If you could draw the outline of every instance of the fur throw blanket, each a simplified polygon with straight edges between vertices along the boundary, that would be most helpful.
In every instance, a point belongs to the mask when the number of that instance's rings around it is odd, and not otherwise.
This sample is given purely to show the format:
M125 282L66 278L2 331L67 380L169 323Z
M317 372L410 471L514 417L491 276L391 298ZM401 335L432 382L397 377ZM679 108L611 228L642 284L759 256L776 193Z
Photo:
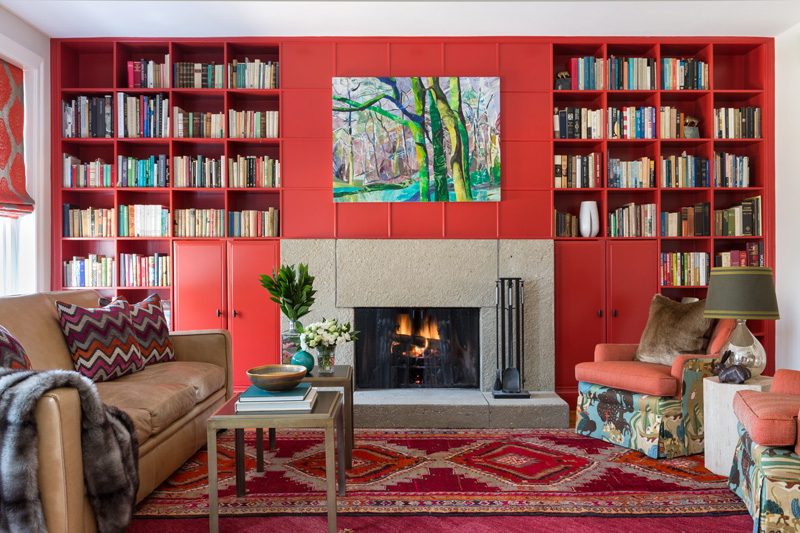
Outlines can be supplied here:
M93 383L88 379L72 371L56 370L38 372L0 369L0 531L46 531L38 483L38 443L37 428L34 412L37 402L48 390L61 387L76 388L79 394L82 415L81 428L81 444L85 485L100 533L124 531L130 523L135 505L135 499L139 484L138 469L138 443L133 424L128 415L114 407L103 404Z

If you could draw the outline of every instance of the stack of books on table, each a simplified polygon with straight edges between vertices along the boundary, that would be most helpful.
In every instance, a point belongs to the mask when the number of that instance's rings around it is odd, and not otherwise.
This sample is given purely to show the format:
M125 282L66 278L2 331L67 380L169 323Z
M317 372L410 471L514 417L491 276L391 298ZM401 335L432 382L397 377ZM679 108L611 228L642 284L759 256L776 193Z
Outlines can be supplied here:
M242 393L235 405L236 414L310 413L317 398L317 390L308 383L302 383L293 389L287 391L269 392L252 385Z

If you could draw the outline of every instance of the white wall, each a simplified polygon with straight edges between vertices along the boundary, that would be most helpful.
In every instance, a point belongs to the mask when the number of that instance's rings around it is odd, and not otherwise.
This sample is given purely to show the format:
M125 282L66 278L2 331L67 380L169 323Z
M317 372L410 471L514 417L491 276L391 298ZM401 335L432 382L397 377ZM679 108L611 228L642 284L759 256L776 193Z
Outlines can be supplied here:
M50 49L49 37L45 35L0 6L0 57L22 68L25 72L25 157L28 192L36 203L34 214L21 218L21 248L23 252L21 260L21 288L26 292L50 290L50 223Z
M800 40L800 23L777 37L775 41L776 60L775 69L776 93L776 157L775 161L776 181L776 258L775 265L777 294L781 318L776 323L776 368L788 368L800 370L800 275L800 244L798 214L800 206L800 162L798 158L800 143Z

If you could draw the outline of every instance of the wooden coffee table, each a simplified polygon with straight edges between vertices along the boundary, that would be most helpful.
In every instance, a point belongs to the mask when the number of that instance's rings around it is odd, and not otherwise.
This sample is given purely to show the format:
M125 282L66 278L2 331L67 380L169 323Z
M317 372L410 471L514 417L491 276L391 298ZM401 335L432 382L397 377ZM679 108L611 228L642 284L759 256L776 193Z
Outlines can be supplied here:
M338 452L338 464L339 472L338 487L340 496L345 496L345 461L342 398L342 394L337 391L324 391L319 393L312 413L294 414L273 413L267 414L236 414L234 405L240 394L237 394L220 407L208 420L207 426L209 515L210 532L217 533L219 526L217 452L217 431L221 429L235 429L235 439L237 496L244 496L244 428L323 428L325 432L325 447L328 523L328 533L336 533L336 469L334 463L334 447ZM334 430L336 426L336 444L334 444ZM238 494L241 479L242 494ZM260 461L263 470L263 454Z

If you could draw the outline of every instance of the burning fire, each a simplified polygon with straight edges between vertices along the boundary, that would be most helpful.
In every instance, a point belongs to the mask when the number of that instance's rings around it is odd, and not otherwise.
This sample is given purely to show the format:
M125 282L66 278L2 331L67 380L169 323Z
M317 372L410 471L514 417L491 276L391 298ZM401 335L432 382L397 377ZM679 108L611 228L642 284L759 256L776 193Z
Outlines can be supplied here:
M423 322L416 332L412 332L412 323L411 316L405 312L397 315L397 325L398 323L397 333L401 335L405 335L409 336L413 334L426 338L426 347L427 345L427 339L434 339L439 340L438 325L435 319L426 313L424 316Z

